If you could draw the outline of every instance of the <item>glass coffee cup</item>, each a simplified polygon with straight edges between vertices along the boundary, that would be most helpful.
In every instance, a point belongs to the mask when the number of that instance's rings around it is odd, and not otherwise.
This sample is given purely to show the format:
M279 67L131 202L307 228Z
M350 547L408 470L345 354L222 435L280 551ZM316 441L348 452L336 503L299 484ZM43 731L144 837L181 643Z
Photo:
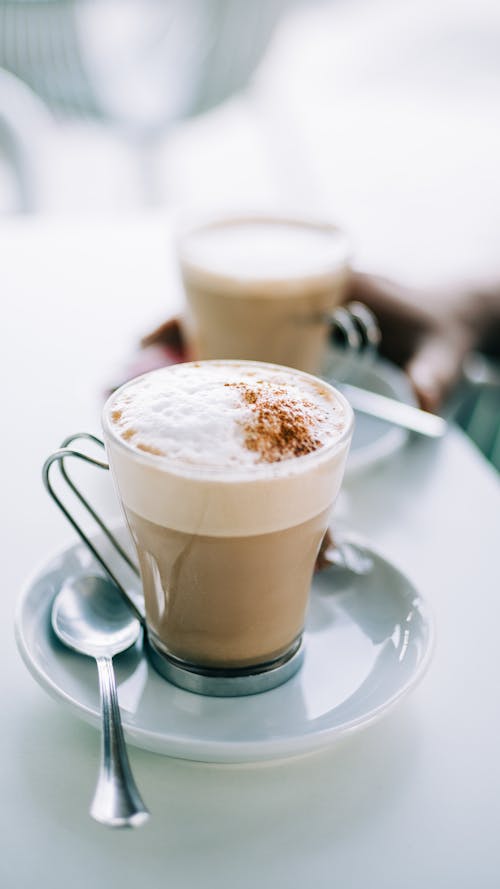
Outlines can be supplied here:
M303 658L302 637L314 564L343 475L353 429L353 413L346 399L330 385L303 372L262 363L230 360L187 363L163 368L126 383L110 397L103 410L104 441L114 482L137 552L144 596L147 634L153 663L168 680L191 691L216 695L250 694L280 685L300 667Z
M353 345L349 337L356 338L356 326L341 307L344 299L349 275L350 246L347 237L339 228L328 223L291 218L268 216L244 216L217 219L184 228L178 239L178 258L187 301L186 331L193 356L205 359L244 359L265 361L297 368L313 374L322 372L327 345L333 332L340 327L346 344Z

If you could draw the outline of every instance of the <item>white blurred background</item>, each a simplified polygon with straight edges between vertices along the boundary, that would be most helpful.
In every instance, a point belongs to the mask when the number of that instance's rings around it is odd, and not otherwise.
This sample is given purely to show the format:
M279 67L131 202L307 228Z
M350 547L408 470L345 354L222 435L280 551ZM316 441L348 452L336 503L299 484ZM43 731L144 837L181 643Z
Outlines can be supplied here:
M39 0L0 0L0 213L121 214L152 206L197 207L288 205L333 216L354 235L359 263L420 281L489 273L497 265L500 212L500 4L493 0L268 0Z

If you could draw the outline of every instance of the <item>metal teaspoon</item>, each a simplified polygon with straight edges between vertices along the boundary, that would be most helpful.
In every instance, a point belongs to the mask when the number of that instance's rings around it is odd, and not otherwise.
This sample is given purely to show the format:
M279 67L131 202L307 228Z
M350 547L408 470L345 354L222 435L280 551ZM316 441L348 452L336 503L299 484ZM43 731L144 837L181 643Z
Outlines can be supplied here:
M432 438L440 438L446 433L447 423L443 418L401 401L346 383L339 383L338 387L350 402L355 411L367 414L393 424Z
M66 582L54 600L51 619L54 632L65 645L80 653L96 659L98 669L102 720L101 761L99 775L90 813L95 820L110 827L138 827L149 818L149 812L142 800L132 774L125 745L118 703L112 657L134 645L141 631L141 625L124 602L119 592L108 579L98 576L86 576Z

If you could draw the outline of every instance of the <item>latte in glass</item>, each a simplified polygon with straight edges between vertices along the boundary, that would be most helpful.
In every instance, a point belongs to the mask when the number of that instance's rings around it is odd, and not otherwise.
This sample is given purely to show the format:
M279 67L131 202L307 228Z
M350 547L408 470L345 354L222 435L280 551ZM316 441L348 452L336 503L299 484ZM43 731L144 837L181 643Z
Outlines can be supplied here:
M307 374L278 366L245 361L202 361L163 368L129 382L114 393L105 405L103 422L109 462L139 557L149 637L158 651L188 667L228 670L265 667L295 651L302 636L314 562L340 487L352 433L353 413L347 401L331 386Z
M331 327L330 314L343 300L349 272L349 247L345 235L333 225L318 222L270 217L225 218L189 229L180 236L178 244L180 266L188 305L186 324L192 355L206 359L252 359L290 366L312 373L320 372Z

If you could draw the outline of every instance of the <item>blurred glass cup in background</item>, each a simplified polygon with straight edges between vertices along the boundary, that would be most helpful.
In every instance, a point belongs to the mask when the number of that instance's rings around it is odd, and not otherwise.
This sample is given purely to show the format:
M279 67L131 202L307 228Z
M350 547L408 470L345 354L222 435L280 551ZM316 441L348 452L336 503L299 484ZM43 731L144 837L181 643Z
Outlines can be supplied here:
M302 219L254 215L214 220L185 229L178 238L178 256L188 304L187 332L192 354L202 358L235 358L256 360L289 366L311 373L320 372L336 309L342 303L348 278L350 249L347 237L335 225Z

